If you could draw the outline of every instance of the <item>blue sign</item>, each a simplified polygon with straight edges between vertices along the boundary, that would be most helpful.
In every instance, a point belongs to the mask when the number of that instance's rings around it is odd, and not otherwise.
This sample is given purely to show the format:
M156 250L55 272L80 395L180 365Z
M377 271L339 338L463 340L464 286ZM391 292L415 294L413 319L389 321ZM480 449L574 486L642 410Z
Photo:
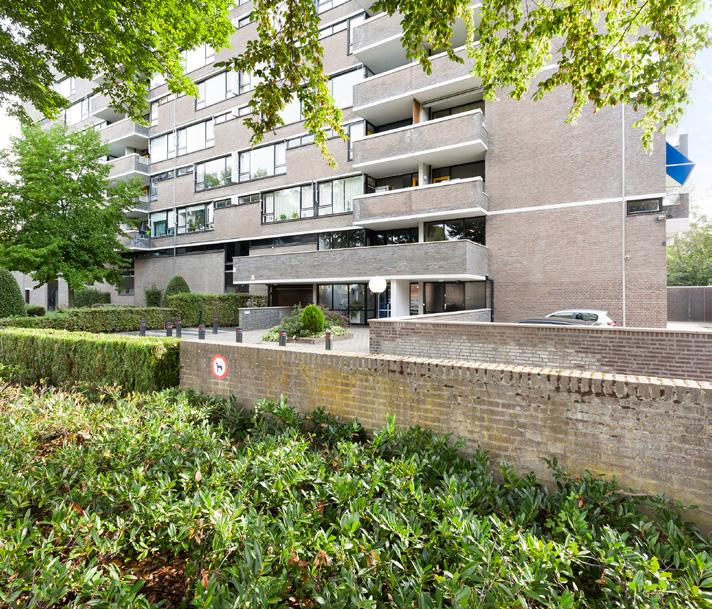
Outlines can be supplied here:
M695 165L691 160L670 144L666 142L666 174L681 185L685 183Z

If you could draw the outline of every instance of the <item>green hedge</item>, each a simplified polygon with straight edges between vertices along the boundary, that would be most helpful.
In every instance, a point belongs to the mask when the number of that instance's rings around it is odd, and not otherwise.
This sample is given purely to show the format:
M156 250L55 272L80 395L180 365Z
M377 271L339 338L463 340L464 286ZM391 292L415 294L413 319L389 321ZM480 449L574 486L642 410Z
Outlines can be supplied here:
M163 328L166 321L172 320L178 315L175 310L165 308L106 306L99 307L70 309L62 313L49 314L43 317L11 318L0 319L0 327L44 328L91 332L115 332L138 331L142 319L146 320L148 329L158 329Z
M25 304L22 292L17 282L11 272L4 268L0 267L0 316L8 316L12 315L21 316L25 316Z
M93 288L86 288L76 291L74 304L76 308L81 308L90 307L96 304L110 304L110 292L102 292Z
M84 383L94 386L119 385L126 391L151 391L179 385L179 341L174 339L116 336L57 330L18 328L0 329L0 361L8 368L10 379L23 383L37 383L42 379L51 385L68 385Z
M168 301L170 308L177 310L184 326L196 326L199 322L201 308L203 312L203 322L207 325L211 324L214 317L217 316L221 326L237 326L239 322L239 308L250 306L264 306L264 297L241 293L214 294L196 293L182 293L169 296Z

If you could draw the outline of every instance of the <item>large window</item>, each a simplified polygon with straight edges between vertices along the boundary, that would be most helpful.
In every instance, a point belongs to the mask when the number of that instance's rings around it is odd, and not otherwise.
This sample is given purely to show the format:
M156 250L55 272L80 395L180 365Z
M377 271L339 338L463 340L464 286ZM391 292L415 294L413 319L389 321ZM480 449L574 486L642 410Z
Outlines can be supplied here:
M279 190L262 194L263 198L262 219L263 223L292 220L314 216L314 205L313 188L311 184L310 185L298 186Z
M214 123L212 119L151 139L150 147L151 162L157 162L185 154L208 148L214 145Z
M424 310L425 314L486 308L485 292L485 282L425 282Z
M227 99L233 95L233 89L234 73L230 72L223 72L198 83L198 89L199 93L196 102L196 109L201 109Z
M347 0L317 0L318 12L321 13L341 5L349 1Z
M658 198L653 199L647 199L631 201L627 201L626 205L627 207L627 214L632 215L652 213L657 213L661 211L662 200Z
M74 77L69 77L55 83L53 88L61 95L68 97L75 93L75 83L76 82Z
M86 98L68 107L64 112L64 122L69 126L76 124L89 117L89 106L90 102L89 98Z
M213 202L210 202L177 209L177 234L181 234L209 230L213 229Z
M163 181L174 178L174 172L171 170L153 175L150 179L149 195L150 201L154 201L158 199L158 189L157 184Z
M242 182L286 173L286 142L279 142L281 143L266 146L242 152L239 155L239 181Z
M151 213L149 217L150 231L151 237L161 237L173 235L175 226L174 214L174 210L170 210L155 212Z
M197 192L227 185L231 183L231 170L230 157L228 156L201 163L195 164L195 191Z
M347 45L347 54L351 54L352 52L353 31L356 26L366 20L366 13L361 13L359 14L320 28L319 33L319 40L323 39L340 32L348 30Z
M190 50L185 51L184 60L185 71L190 72L203 67L213 61L215 57L214 50L208 45L205 44Z
M329 81L330 92L338 108L344 108L353 106L353 86L364 79L364 68L357 68L357 69L332 77Z
M376 317L376 296L368 291L366 284L356 283L358 284L319 284L317 291L317 300L320 305L328 309L340 312L347 316L351 324L365 324L367 319Z
M469 240L484 245L485 243L485 217L475 217L441 222L433 222L425 224L425 241L464 240Z
M366 236L364 230L353 230L349 231L337 231L319 234L318 247L319 250L325 250L361 247L366 245Z
M418 242L418 227L411 227L413 228L393 229L391 230L375 231L371 233L371 243L374 245L389 245L415 243Z
M363 194L363 176L354 176L354 177L339 179L327 182L318 183L318 199L319 203L318 210L319 215L328 215L351 212L353 207L352 203L354 197Z
M434 168L431 171L432 182L436 183L449 180L460 179L475 177L480 177L485 178L485 161L480 161L453 166Z

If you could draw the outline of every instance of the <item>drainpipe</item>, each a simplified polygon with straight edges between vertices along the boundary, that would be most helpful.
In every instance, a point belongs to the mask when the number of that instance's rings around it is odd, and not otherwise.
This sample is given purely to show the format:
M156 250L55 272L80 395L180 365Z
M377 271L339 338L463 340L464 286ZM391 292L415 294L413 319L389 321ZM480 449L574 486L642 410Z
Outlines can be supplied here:
M626 198L626 166L625 133L626 129L625 120L625 104L621 104L621 109L621 265L622 293L622 323L624 327L627 326L627 299L626 276L626 266L627 262L626 249L626 223L627 217Z
M494 302L495 304L494 295L494 280L489 276L487 276L486 281L489 285L489 291L490 299L489 297L490 303L489 301L490 309L490 322L495 322L495 313Z

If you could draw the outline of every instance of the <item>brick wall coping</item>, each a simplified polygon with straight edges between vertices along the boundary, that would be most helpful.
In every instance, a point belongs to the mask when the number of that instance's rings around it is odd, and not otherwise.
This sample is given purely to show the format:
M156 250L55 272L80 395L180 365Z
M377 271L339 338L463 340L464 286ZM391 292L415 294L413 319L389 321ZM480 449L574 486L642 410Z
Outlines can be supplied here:
M612 335L630 334L647 335L653 337L684 337L688 338L693 335L699 339L712 341L712 332L695 330L628 327L586 326L563 326L544 324L523 324L507 322L483 322L439 320L433 319L428 315L422 316L409 316L392 318L370 319L369 325L374 324L385 325L418 324L424 326L431 325L439 325L471 327L475 326L487 328L517 328L524 332L529 331L537 333L549 333L553 334L561 332L608 332ZM431 314L434 316L443 314ZM456 313L463 313L463 310Z
M656 388L661 391L674 390L712 392L712 382L651 376L623 374L570 369L501 364L450 359L436 359L411 356L339 352L303 351L280 346L276 344L232 344L228 345L214 344L213 349L226 355L242 350L265 351L276 351L285 355L296 351L302 361L330 360L343 366L376 369L386 367L391 370L402 371L411 366L424 366L448 370L455 375L460 370L479 373L480 380L488 382L503 382L553 386L562 391L584 392L599 395L615 395L622 397L635 394L634 386ZM201 343L183 341L180 349L193 349Z

